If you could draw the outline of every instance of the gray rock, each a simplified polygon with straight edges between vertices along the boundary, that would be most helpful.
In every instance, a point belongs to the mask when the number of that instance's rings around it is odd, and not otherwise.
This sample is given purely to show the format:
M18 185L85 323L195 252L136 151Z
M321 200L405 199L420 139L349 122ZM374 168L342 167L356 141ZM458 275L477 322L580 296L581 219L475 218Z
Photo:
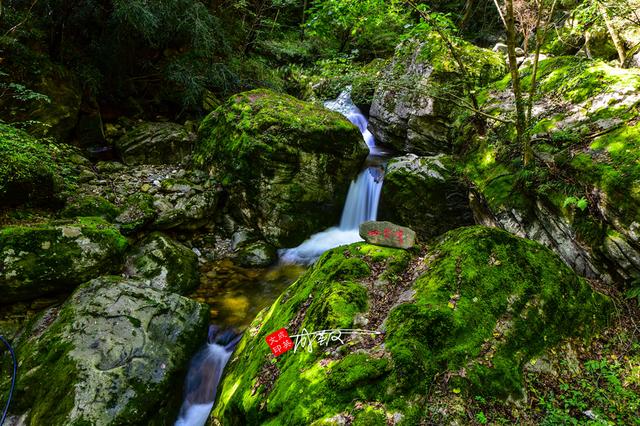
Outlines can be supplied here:
M400 152L409 152L421 155L431 155L451 152L450 127L456 105L442 93L455 82L460 83L461 76L454 71L442 66L442 63L452 63L453 59L449 58L446 46L433 46L439 42L434 38L428 41L409 40L398 46L392 62L387 68L375 93L370 112L370 128L378 143L389 146ZM504 71L504 61L501 55L492 51L466 45L467 53L477 58L485 72L478 80L477 84L500 77Z
M262 241L258 241L241 247L236 256L236 260L239 265L245 267L266 267L276 262L278 258L276 249L272 245Z
M164 230L178 228L178 229L193 230L197 229L212 221L216 208L218 200L218 193L213 190L200 193L190 196L181 196L172 209L165 210L160 212L153 226Z
M191 152L195 136L187 131L184 127L176 123L148 122L139 125L129 131L116 141L116 147L121 157L125 163L130 165L141 164L166 164L179 163Z
M130 277L143 279L152 287L163 291L186 294L195 289L199 285L198 274L198 260L196 254L190 249L159 232L155 232L149 235L137 245L129 255L125 264L125 274Z
M175 418L176 413L172 407L181 396L178 390L190 357L205 340L208 315L207 307L184 297L147 287L143 281L127 280L116 277L103 277L81 285L61 308L47 310L16 345L21 370L11 408L12 415L25 415L26 424L121 424L138 425L149 424L150 419L162 413L168 418ZM5 394L7 381L0 381L0 391Z
M412 229L394 224L394 223L383 221L369 221L361 224L359 230L360 237L367 242L372 244L390 247L407 249L412 248L415 244L416 234Z
M469 206L468 191L465 185L449 171L445 164L451 160L446 156L428 157L420 157L411 154L391 159L388 164L382 189L379 212L379 217L397 223L401 223L414 229L419 236L425 238L431 238L457 227L474 224L473 215Z

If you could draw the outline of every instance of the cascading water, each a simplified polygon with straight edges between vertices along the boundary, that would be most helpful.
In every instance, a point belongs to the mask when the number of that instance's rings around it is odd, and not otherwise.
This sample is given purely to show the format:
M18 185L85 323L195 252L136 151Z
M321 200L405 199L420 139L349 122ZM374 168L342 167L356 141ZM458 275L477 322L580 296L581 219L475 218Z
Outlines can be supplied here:
M220 331L216 326L210 326L207 345L192 358L185 383L185 397L175 426L201 426L205 425L215 401L217 387L221 378L223 370L241 336L230 330Z
M280 262L309 264L315 261L321 254L330 249L338 246L353 243L362 240L359 235L359 225L365 221L376 220L384 172L384 152L377 147L373 135L369 132L367 119L353 103L350 96L350 87L335 100L326 102L325 107L343 114L348 119L359 128L370 152L364 168L356 179L350 186L339 226L330 228L322 232L313 235L299 246L295 248L280 250Z

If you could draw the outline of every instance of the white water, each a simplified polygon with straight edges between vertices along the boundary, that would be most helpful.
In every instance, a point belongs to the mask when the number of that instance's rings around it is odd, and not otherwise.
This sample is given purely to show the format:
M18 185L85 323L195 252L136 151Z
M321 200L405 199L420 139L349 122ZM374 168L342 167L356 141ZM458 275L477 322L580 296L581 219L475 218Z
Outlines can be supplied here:
M218 385L225 367L234 349L239 336L230 343L226 342L215 342L216 336L210 331L209 343L192 358L185 383L185 397L175 426L203 426L207 423L209 415L214 404Z
M330 228L322 232L313 235L299 246L294 248L281 250L280 255L281 262L308 264L312 263L324 252L335 247L361 241L359 234L359 225L365 221L376 220L384 172L383 160L378 156L384 154L375 144L375 139L367 128L368 124L367 119L353 103L350 97L350 87L335 100L324 103L326 108L339 112L359 128L366 143L370 150L370 154L365 167L358 176L356 180L351 182L339 226Z

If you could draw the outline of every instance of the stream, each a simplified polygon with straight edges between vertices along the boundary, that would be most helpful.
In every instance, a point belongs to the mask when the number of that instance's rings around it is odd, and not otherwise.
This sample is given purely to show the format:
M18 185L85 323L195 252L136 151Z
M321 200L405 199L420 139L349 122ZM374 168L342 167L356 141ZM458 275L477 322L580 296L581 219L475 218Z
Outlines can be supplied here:
M361 223L376 219L384 175L384 169L389 153L376 146L374 136L369 132L367 119L352 101L349 87L336 100L325 102L325 108L341 113L359 128L370 152L359 175L350 185L339 225L313 235L297 247L279 250L280 263L274 267L266 270L253 270L237 267L229 259L215 262L207 267L200 287L193 296L197 300L208 303L211 308L211 317L219 326L210 326L207 344L192 358L185 383L185 395L176 426L205 426L215 401L217 388L224 369L244 331L260 310L268 306L314 262L326 251L335 247L360 241L359 228Z

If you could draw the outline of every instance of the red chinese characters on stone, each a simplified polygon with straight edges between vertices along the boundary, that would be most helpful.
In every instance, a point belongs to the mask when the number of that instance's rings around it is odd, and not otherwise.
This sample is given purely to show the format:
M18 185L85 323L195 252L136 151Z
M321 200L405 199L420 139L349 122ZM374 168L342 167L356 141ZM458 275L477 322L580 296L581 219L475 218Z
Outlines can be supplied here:
M287 332L285 328L281 329L268 335L265 339L272 352L276 356L278 356L292 349L293 349L294 345Z

